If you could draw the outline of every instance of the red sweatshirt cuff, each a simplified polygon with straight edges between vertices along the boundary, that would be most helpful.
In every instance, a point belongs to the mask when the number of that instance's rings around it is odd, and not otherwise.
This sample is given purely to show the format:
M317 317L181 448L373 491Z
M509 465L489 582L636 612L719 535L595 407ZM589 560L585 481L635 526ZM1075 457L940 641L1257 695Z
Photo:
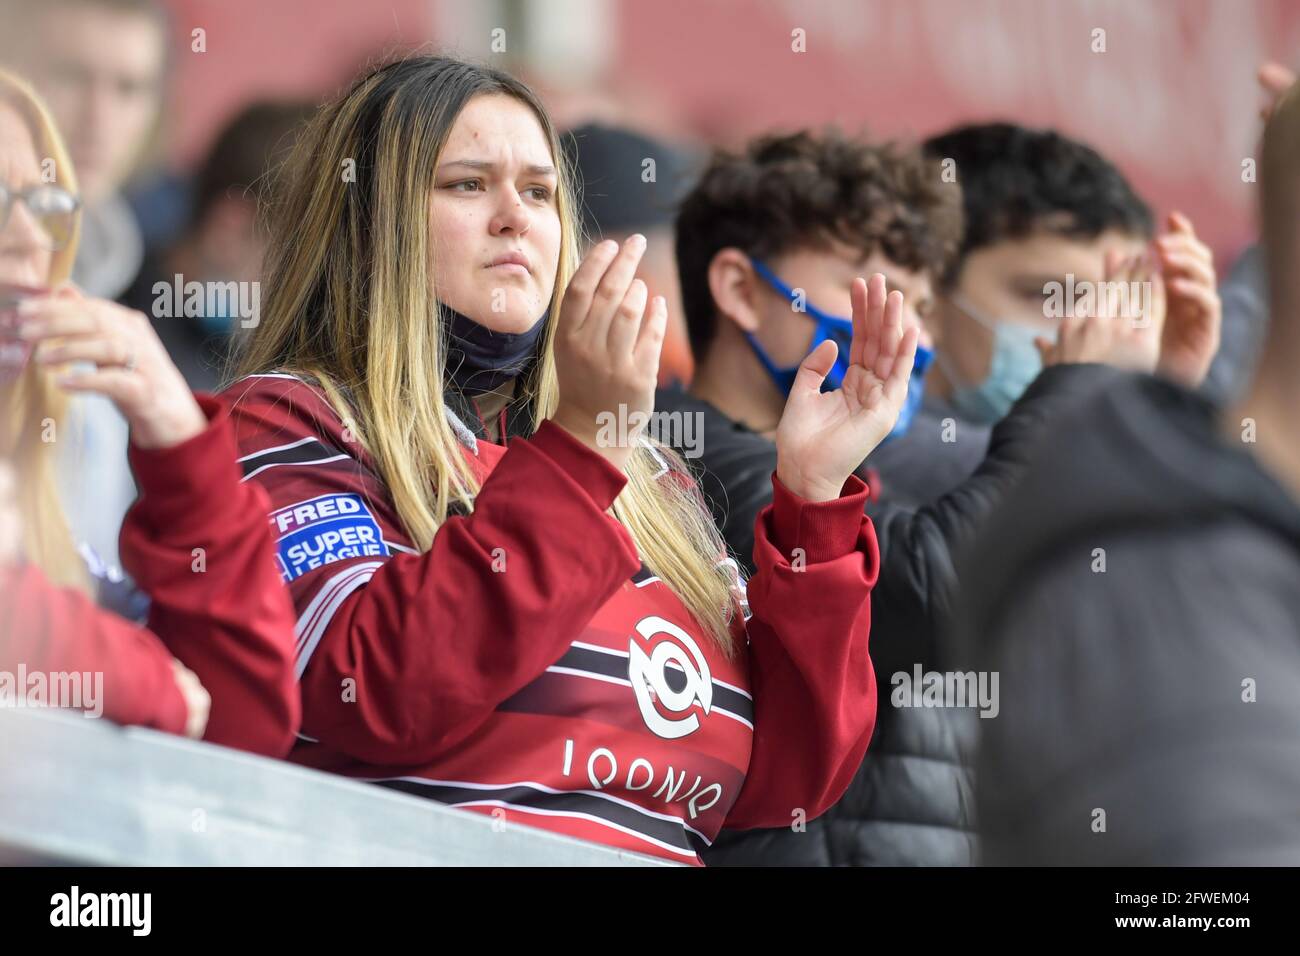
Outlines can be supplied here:
M156 708L158 714L151 720L145 719L143 725L184 737L189 715L185 700L169 666L165 678L161 680L157 695L150 700Z
M153 529L167 528L170 533L211 526L213 516L236 498L230 494L242 478L228 406L215 396L200 393L195 396L210 424L203 431L178 445L166 448L143 449L131 444L128 448L128 459L140 489L140 498L135 507L141 510L140 517Z
M552 460L567 474L580 484L603 511L609 509L627 482L627 475L604 457L584 444L561 427L548 420L543 422L537 432L526 440Z
M29 672L97 672L103 675L102 697L103 717L119 723L141 725L178 734L183 733L187 718L186 704L175 682L170 663L171 654L154 634L96 606L91 599L76 589L55 587L35 565L0 565L0 616L15 629L0 642L0 669L15 670L21 663Z
M864 510L869 498L869 489L858 477L850 476L843 485L839 498L825 502L811 502L794 495L773 472L772 481L774 491L771 515L772 543L787 560L797 547L802 549L807 563L814 564L836 559L856 550L861 527L865 519Z

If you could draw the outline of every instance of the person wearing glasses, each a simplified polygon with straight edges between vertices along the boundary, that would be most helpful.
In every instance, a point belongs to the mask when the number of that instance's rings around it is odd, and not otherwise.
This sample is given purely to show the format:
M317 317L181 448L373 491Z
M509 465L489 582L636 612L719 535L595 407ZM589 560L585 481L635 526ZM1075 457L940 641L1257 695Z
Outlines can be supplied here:
M273 756L287 754L298 728L300 707L292 669L294 613L276 571L263 490L242 483L228 410L217 398L192 394L144 315L81 292L66 281L77 252L80 224L76 177L48 113L25 82L0 69L0 705L72 707L116 722L143 725ZM85 556L55 494L61 447L78 441L63 425L68 395L97 395L112 403L130 427L130 459L142 489L122 528L122 558L150 601L145 622L140 601L124 607L115 599L127 588ZM50 694L76 686L75 700Z
M123 194L124 184L137 170L157 127L167 76L167 27L164 10L156 0L0 0L0 65L28 81L46 105L65 140L83 201L72 281L92 297L119 301L141 269L145 250L141 226ZM71 397L65 419L66 428L79 432L79 441L60 444L59 492L65 513L82 541L116 574L118 533L124 514L137 494L127 459L127 424L112 402L96 394L79 394Z

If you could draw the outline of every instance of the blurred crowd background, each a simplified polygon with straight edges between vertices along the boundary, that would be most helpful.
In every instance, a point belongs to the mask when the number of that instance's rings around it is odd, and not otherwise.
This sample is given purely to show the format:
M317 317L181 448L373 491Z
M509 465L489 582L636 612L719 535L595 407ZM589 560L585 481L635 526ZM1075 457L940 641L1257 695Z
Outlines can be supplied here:
M687 163L715 146L737 146L758 132L836 125L877 138L917 139L965 121L1011 118L1024 126L1044 125L1103 149L1159 214L1175 207L1191 217L1224 272L1253 235L1249 176L1242 171L1258 136L1258 117L1240 104L1259 100L1255 69L1269 59L1288 64L1300 41L1300 8L1283 0L1153 0L1137 4L1113 0L1054 5L1027 0L810 0L663 0L377 0L361 4L342 0L163 0L165 45L131 13L147 6L122 0L119 15L56 3L31 20L42 4L10 0L1 42L51 103L69 144L87 204L83 262L118 253L102 270L127 273L139 262L135 295L121 276L75 276L83 287L148 311L151 280L174 270L228 280L253 280L261 252L252 230L254 195L244 182L259 178L273 149L313 105L345 88L363 67L409 52L447 52L504 67L540 89L560 127L617 126L674 145ZM688 184L689 164L659 176L663 190L640 209L625 208L632 193L602 175L618 167L615 156L586 180L589 225L607 234L669 226L672 199ZM172 327L168 347L196 388L212 387L198 341ZM691 364L680 324L665 353L665 378L688 378ZM139 244L118 234L124 220L99 201L121 190L139 227ZM664 287L675 283L667 242L650 242L662 260L646 264ZM209 317L205 332L221 332L223 317Z
M761 131L836 123L880 136L920 137L963 121L1010 117L1024 125L1046 125L1103 149L1154 207L1185 209L1221 260L1230 259L1252 236L1249 186L1242 181L1242 160L1254 151L1259 118L1241 105L1259 99L1254 71L1264 59L1290 63L1300 43L1300 6L1283 0L1097 0L1066 4L1019 0L519 0L274 0L165 0L174 33L165 92L166 111L152 171L192 172L225 124L252 101L321 98L342 89L366 62L411 50L444 50L506 66L543 90L559 123L572 126L595 120L630 126L689 145L736 144ZM189 53L194 28L206 31L206 53ZM791 32L804 29L806 53L793 54ZM493 51L494 29L504 29L505 53ZM1093 30L1105 30L1105 52L1094 52Z

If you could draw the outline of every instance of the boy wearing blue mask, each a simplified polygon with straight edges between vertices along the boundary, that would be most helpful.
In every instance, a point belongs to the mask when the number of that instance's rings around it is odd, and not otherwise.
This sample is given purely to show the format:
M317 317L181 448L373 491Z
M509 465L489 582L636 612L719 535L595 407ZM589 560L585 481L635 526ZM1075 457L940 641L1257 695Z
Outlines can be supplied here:
M946 272L962 237L960 188L916 148L874 144L838 134L798 134L758 138L742 153L717 155L680 208L676 240L682 296L697 367L689 392L664 391L657 397L658 433L699 467L701 485L729 547L743 567L748 565L756 519L772 497L773 430L784 406L793 370L822 339L843 340L852 322L850 284L856 276L879 272L904 296L904 323L929 325L933 282ZM1109 377L1100 361L1122 363L1122 357L1073 340L1048 355L1048 368L995 431L985 459L962 487L916 511L896 505L896 488L884 482L881 499L867 507L880 541L880 571L874 596L872 645L879 692L876 739L844 798L822 817L799 828L722 834L705 858L709 864L827 864L960 865L972 862L971 779L967 760L978 721L973 710L907 708L894 701L894 675L928 670L954 588L951 557L1020 473L1044 423ZM934 374L919 349L909 395L916 406ZM865 463L873 466L880 451L906 439L922 420L917 412L908 431L898 431ZM847 371L849 350L843 346L834 374Z
M828 337L840 346L840 354L825 387L835 387L847 368L851 327L850 284L855 277L884 273L889 290L904 295L904 325L921 325L922 331L908 402L889 441L906 431L920 399L933 345L924 320L934 303L933 286L961 238L960 196L914 149L869 145L832 134L822 138L799 134L756 141L749 152L762 151L751 172L767 182L730 182L732 173L741 170L716 163L686 203L720 212L709 228L677 228L677 248L683 300L696 367L690 393L727 409L733 418L758 434L772 435L801 360ZM682 268L683 255L703 267ZM717 188L717 196L700 192Z

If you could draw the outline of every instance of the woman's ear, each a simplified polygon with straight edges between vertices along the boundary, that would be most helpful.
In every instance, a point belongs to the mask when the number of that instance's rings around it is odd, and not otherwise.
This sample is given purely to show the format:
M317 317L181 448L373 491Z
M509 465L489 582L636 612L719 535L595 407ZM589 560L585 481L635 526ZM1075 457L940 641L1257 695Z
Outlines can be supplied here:
M710 291L718 315L734 323L742 332L755 333L759 326L759 313L757 307L757 285L759 280L747 255L737 248L727 247L718 251L709 264L708 277Z

